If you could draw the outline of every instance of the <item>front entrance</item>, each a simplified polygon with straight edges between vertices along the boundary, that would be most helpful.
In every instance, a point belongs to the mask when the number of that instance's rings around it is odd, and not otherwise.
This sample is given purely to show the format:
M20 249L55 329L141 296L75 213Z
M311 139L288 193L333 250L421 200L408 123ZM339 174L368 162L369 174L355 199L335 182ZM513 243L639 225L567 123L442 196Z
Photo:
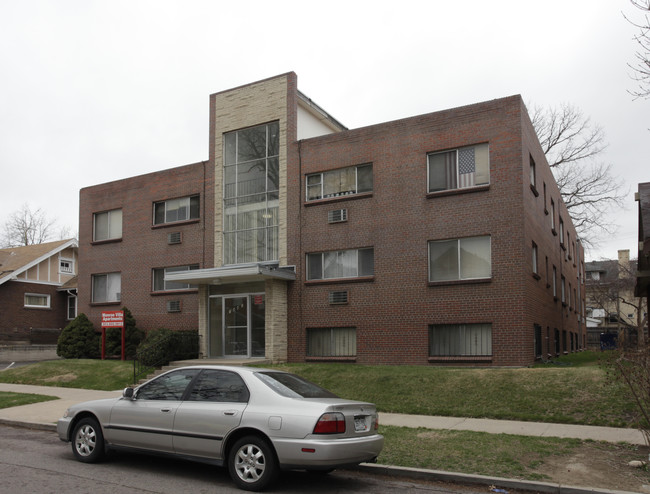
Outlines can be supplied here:
M265 357L265 293L248 293L210 296L209 313L209 357Z

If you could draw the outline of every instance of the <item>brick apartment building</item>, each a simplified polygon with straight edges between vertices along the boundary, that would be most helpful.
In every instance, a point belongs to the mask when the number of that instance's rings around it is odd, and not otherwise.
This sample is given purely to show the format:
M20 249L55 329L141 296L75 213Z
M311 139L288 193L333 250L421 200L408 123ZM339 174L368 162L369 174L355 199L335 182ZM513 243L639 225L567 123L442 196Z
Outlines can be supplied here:
M340 361L374 364L527 365L539 359L585 348L583 252L520 95L351 130L346 128L297 90L297 75L288 73L210 96L210 152L208 161L83 189L80 194L79 307L97 324L101 310L118 304L129 307L141 328L200 329L202 357L265 357L274 361Z

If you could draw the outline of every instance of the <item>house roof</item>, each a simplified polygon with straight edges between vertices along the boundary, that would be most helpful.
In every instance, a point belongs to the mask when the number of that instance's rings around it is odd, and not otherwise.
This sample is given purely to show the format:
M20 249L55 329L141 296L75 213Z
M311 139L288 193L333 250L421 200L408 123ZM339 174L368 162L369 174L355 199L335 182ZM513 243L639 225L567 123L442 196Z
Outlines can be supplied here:
M13 248L0 249L0 285L14 278L46 259L71 246L77 247L77 243L76 239L67 239L58 241Z
M599 282L611 282L618 279L619 268L619 264L617 260L602 260L600 261L593 261L585 263L585 269L586 273L597 272L601 274Z
M78 288L78 276L75 276L69 280L59 287L57 289L58 291L75 290Z

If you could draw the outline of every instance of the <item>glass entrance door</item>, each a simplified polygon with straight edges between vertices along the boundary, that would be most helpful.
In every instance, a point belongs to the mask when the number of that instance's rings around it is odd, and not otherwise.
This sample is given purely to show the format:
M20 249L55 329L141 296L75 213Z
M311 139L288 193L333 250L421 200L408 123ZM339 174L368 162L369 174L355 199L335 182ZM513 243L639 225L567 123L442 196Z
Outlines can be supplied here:
M239 294L214 297L210 297L209 338L209 357L265 357L265 294Z
M223 327L226 356L235 356L240 357L248 355L248 297L224 297L224 316L225 318Z

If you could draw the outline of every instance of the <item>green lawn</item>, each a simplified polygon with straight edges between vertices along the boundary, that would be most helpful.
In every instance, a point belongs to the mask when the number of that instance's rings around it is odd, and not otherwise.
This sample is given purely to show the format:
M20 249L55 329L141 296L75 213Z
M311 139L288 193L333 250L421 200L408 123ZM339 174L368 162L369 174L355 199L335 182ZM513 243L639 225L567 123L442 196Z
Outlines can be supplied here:
M535 368L495 369L400 366L363 366L343 364L285 364L277 367L299 374L343 397L376 403L381 412L502 419L622 427L634 427L637 423L635 408L626 388L620 383L610 381L605 371L597 365L548 366Z
M59 399L56 397L43 395L8 392L0 392L0 409L30 404Z
M109 391L121 389L132 384L133 380L133 361L79 359L47 361L10 369L0 372L0 382L7 383L65 387Z
M273 367L295 372L343 397L375 402L381 412L504 419L630 427L636 427L634 405L621 383L611 382L605 370L598 365L598 355L585 352L553 363L527 368L495 369L410 366L369 366L342 364L284 364ZM540 438L464 431L432 430L379 426L387 442L378 461L382 464L547 481L555 480L546 465L555 457L562 464L577 455L608 455L623 461L648 458L648 449L636 446L544 437ZM39 363L0 372L0 382L112 390L123 388L132 382L132 362L89 360L60 360ZM51 397L0 392L0 407L20 405ZM650 483L650 472L635 472L642 483Z
M278 365L274 367L295 372L343 397L376 403L381 412L520 420L622 427L633 427L637 424L634 405L623 385L617 382L611 382L605 370L594 362L598 354L577 354L584 361L570 365L547 365L530 368L460 368L413 366L371 366L329 363L325 364L304 363ZM132 384L132 363L113 360L58 360L39 363L0 372L0 382L71 387L101 390L116 390Z

